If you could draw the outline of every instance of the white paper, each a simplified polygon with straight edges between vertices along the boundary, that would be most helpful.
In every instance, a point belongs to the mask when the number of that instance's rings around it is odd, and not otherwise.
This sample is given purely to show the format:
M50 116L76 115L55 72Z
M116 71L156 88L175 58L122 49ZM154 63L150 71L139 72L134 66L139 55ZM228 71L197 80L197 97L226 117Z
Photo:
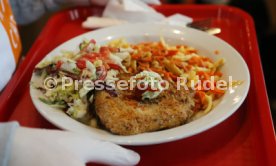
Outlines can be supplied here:
M115 25L126 23L150 22L154 22L165 23L172 25L185 26L189 23L192 22L192 18L189 17L181 14L177 14L167 17L167 18L162 14L156 11L145 3L146 0L110 0L105 9L102 18L88 17L88 19L83 23L83 27L86 28L100 28ZM147 0L147 2L155 2L153 3L160 2L157 0Z

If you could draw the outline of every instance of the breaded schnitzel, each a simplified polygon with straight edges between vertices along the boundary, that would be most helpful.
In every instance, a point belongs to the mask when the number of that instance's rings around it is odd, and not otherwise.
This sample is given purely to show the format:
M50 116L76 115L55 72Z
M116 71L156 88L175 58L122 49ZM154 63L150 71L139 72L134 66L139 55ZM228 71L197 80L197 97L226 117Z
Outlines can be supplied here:
M149 100L137 100L135 97L135 91L121 91L116 89L117 96L113 96L105 90L97 91L95 95L95 111L98 116L101 123L110 131L115 134L122 135L131 135L145 132L149 132L169 128L175 127L184 124L193 114L192 109L194 105L193 97L193 93L189 91L181 90L177 90L175 85L171 84L169 88L161 93L157 98Z

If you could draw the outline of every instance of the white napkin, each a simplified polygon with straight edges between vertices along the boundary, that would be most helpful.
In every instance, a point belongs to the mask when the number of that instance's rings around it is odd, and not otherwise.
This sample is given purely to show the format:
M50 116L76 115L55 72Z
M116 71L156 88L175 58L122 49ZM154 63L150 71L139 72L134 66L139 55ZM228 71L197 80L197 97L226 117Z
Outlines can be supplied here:
M171 25L186 26L187 24L192 22L193 20L192 18L181 14L175 14L173 15L172 15L166 18L166 19L162 22L167 23Z
M85 28L100 28L115 25L126 23L149 22L160 22L167 23L173 25L177 25L184 26L188 23L192 22L192 18L185 16L181 14L176 14L166 18L164 15L156 11L147 4L148 3L153 3L158 4L159 0L110 0L105 9L101 18L92 16L87 18L87 20L81 25Z
M101 17L91 16L92 17L88 17L82 24L82 27L89 29L101 28L111 26L117 25L125 23L127 23L127 21L115 19L105 17Z
M105 17L117 19L122 20L126 20L129 22L142 22L159 21L164 19L166 17L161 14L157 12L152 8L150 7L145 3L139 0L110 0L105 9L103 13L103 17Z

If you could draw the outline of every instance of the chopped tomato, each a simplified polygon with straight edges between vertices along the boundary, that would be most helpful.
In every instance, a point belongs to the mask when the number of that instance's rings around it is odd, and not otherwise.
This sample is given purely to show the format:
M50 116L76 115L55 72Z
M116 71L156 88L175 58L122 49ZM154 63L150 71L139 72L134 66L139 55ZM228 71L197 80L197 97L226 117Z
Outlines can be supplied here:
M98 53L90 53L88 54L87 54L81 57L80 59L85 59L93 63L96 59L96 58L100 56L100 54Z
M63 62L61 61L57 61L56 66L57 69L60 69Z
M95 39L91 39L90 42L91 43L96 44L96 40Z
M98 80L104 80L106 78L107 74L106 68L103 66L98 67L96 69L96 73L98 77Z
M86 68L86 61L83 59L79 59L75 62L78 62L76 64L78 68L82 70L82 69Z
M118 65L113 63L108 63L108 65L111 69L120 70L122 68Z

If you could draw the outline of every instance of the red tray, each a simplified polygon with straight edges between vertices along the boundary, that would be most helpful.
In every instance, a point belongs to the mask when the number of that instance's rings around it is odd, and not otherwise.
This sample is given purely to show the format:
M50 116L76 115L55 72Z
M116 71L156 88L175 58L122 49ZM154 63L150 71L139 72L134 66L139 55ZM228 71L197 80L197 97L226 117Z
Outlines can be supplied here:
M252 18L246 13L238 9L224 6L189 6L179 5L175 6L163 5L155 8L166 15L170 15L176 13L181 13L193 17L194 19L213 18L216 26L220 27L223 31L218 36L236 48L243 56L248 65L251 75L251 87L247 98L238 111L224 122L209 130L194 136L174 142L151 146L129 147L140 153L141 157L140 165L232 165L276 165L275 154L276 156L276 144L269 106L256 37L254 25ZM102 12L102 8L82 8L72 9L58 13L51 18L48 22L26 57L15 73L12 79L3 92L0 97L0 116L1 121L14 120L19 121L21 125L26 126L40 128L55 128L38 113L32 103L29 93L29 82L33 68L47 53L63 42L73 37L88 31L80 27L81 23L88 15L100 15Z

